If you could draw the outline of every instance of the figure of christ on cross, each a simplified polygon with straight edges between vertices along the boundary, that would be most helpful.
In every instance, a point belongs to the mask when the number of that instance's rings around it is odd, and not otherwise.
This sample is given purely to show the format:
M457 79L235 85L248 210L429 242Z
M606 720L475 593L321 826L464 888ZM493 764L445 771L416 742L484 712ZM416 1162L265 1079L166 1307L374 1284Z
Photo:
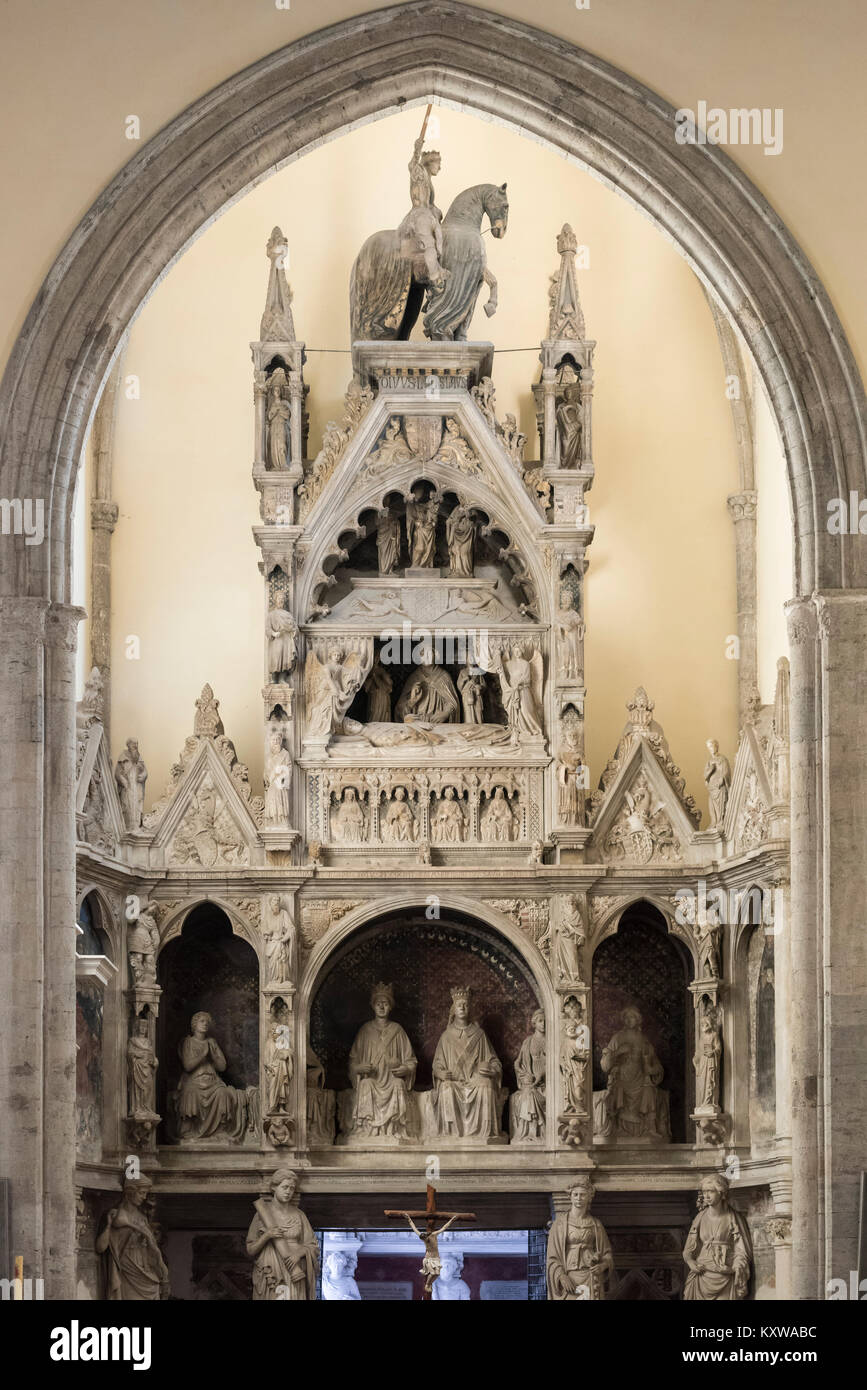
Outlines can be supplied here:
M457 1220L475 1221L475 1213L439 1211L436 1206L436 1189L429 1183L426 1188L426 1208L422 1211L407 1211L387 1210L383 1213L389 1217L406 1218L411 1228L424 1244L425 1252L420 1272L426 1276L422 1300L429 1301L432 1296L432 1285L441 1272L441 1261L438 1248L438 1237ZM413 1220L414 1217L422 1219L426 1228L425 1232L420 1231ZM438 1230L434 1229L436 1220L443 1217L448 1218Z

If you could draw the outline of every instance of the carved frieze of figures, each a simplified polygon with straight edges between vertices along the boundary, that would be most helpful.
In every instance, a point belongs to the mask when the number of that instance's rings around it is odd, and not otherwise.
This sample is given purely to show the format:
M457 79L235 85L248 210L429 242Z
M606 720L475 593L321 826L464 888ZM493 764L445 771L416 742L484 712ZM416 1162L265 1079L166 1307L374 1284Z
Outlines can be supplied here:
M248 1126L248 1110L255 1087L246 1091L228 1085L220 1078L227 1065L226 1058L216 1039L209 1034L214 1022L207 1012L199 1012L192 1017L189 1035L182 1040L178 1049L182 1070L176 1096L177 1126L180 1139L204 1140L220 1134L241 1143Z
M543 1010L539 1009L533 1013L531 1022L532 1032L525 1038L515 1062L515 1072L518 1089L510 1098L510 1129L513 1142L543 1141L545 1132L546 1100L546 1056L545 1017Z
M136 1179L128 1178L123 1183L123 1195L119 1204L108 1212L105 1224L96 1241L96 1253L105 1256L105 1299L112 1301L159 1301L169 1298L169 1272L162 1257L156 1237L144 1209L153 1185L148 1177L142 1176Z
M206 776L202 781L194 798L176 833L171 847L169 859L172 865L197 865L208 868L220 865L243 865L248 862L249 849L224 802L217 792L210 777Z
M418 826L404 787L397 786L384 811L381 815L381 834L384 841L400 844L414 843L418 834Z
M481 815L480 825L481 839L489 843L503 843L513 841L516 837L516 824L515 817L504 788L496 785Z
M547 1248L547 1283L548 1299L552 1301L604 1301L613 1291L615 1276L614 1257L606 1231L599 1220L589 1214L595 1189L589 1177L582 1177L570 1188L568 1210L557 1215L549 1232Z
M349 844L364 843L368 837L368 822L364 802L360 799L356 788L348 785L330 813L330 826L333 839Z
M671 1142L668 1092L661 1089L663 1069L652 1044L643 1032L641 1012L630 1005L621 1014L622 1027L614 1034L603 1048L600 1065L607 1081L605 1090L594 1094L594 1134L601 1139L621 1138L633 1140Z
M753 1262L752 1242L745 1218L730 1204L728 1179L719 1174L712 1174L703 1178L699 1195L699 1211L691 1226L683 1252L683 1258L689 1270L684 1287L683 1297L685 1301L729 1301L747 1298Z
M279 681L293 671L296 659L298 629L294 616L286 609L278 606L269 610L266 620L266 638L268 645L268 671L273 680Z
M723 826L730 789L731 772L728 760L720 754L718 742L712 739L707 741L708 759L704 769L704 778L708 792L710 829L719 829Z
M344 414L340 424L328 422L320 451L306 472L304 481L298 489L300 501L300 520L306 516L320 496L373 400L373 391L368 387L361 387L353 380L348 387L344 399Z
M720 1074L722 1054L721 1027L718 1009L705 1000L705 1005L700 1014L693 1061L696 1075L696 1112L709 1110L716 1113L719 1107L720 1087Z
M255 1214L248 1232L246 1244L247 1254L253 1258L253 1300L302 1300L311 1301L315 1298L319 1259L319 1247L314 1233L307 1218L294 1203L298 1176L289 1168L277 1168L270 1178L271 1199L261 1198L254 1203Z
M284 989L294 980L296 965L296 934L293 918L285 898L278 894L272 894L268 897L262 928L266 964L265 977L266 987L279 986Z
M431 819L431 826L434 841L443 844L462 843L465 839L467 823L467 816L453 786L447 785L434 803L435 807Z
M283 731L281 726L275 724L270 727L268 733L268 748L264 767L265 795L264 822L266 826L286 828L290 822L290 792L293 770L291 757L283 742Z
M420 1098L426 1135L430 1137L459 1137L485 1140L498 1139L502 1135L500 1118L506 1094L501 1085L502 1066L481 1026L470 1018L470 990L464 986L455 986L451 991L452 1004L447 1025L438 1042L432 1068L434 1086L432 1091L422 1093Z
M156 983L156 954L159 944L159 930L152 910L140 911L138 916L129 922L127 928L127 949L133 986L151 987Z
M118 759L115 769L115 779L125 824L128 830L136 831L142 828L145 788L148 773L135 739L129 738L126 743L125 750Z
M626 793L625 803L615 819L604 841L603 850L604 857L615 862L623 861L644 864L654 861L670 863L679 861L682 857L682 848L676 836L670 819L662 803L656 802L645 774L640 773Z
M555 977L559 983L566 984L581 981L583 977L582 949L586 939L586 933L580 900L576 897L561 895L559 899L560 909L556 932L556 968Z

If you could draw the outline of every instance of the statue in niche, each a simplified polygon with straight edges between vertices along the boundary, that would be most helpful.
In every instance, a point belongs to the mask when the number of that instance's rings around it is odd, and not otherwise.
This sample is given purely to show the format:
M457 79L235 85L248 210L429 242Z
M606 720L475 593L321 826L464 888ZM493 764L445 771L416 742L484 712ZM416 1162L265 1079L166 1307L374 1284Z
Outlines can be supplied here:
M697 979L702 980L718 980L721 975L721 949L723 928L719 920L719 912L716 904L709 904L703 913L699 911L695 927L698 950L698 968Z
M431 1297L433 1301L469 1301L471 1297L470 1286L461 1278L464 1256L457 1252L447 1251L442 1254L440 1261L440 1271L432 1286Z
M340 730L345 714L362 685L366 674L362 658L358 652L350 650L344 654L336 643L331 643L327 649L324 662L313 650L308 652L305 670L306 725L308 736L323 736Z
M454 787L446 786L439 800L432 822L434 837L439 843L460 843L464 841L466 822L463 809Z
M227 1085L218 1074L226 1070L226 1059L215 1038L208 1036L213 1022L208 1012L199 1012L192 1017L190 1034L181 1041L178 1049L183 1069L177 1092L177 1107L180 1137L199 1140L223 1133L236 1142L242 1141L247 1125L247 1092Z
M287 445L290 414L290 405L285 395L287 381L285 369L278 365L270 375L267 386L267 456L268 468L274 472L287 469Z
M515 837L515 818L503 787L496 786L481 819L480 826L482 840L491 843L511 842Z
M746 1219L729 1203L729 1182L722 1174L711 1174L702 1179L699 1195L699 1211L691 1226L683 1252L683 1257L689 1269L682 1296L685 1301L728 1301L746 1299L752 1267L752 1244Z
M407 1138L408 1096L412 1091L417 1063L408 1036L401 1026L389 1018L394 1006L394 993L391 985L379 981L373 988L370 1001L375 1016L358 1030L350 1052L348 1070L353 1089L350 1130L355 1135L377 1138Z
M294 1063L291 1028L287 1022L272 1018L267 1031L264 1062L267 1113L290 1114L292 1106L291 1082L294 1074Z
M470 1021L470 990L462 985L451 989L452 1004L448 1024L438 1042L433 1062L434 1089L426 1094L431 1134L436 1136L480 1138L497 1138L501 1135L500 1118L503 1103L500 1088L502 1067L486 1035L478 1023Z
M335 1131L335 1091L325 1088L325 1074L324 1069L316 1053L308 1044L306 1070L306 1095L307 1137L310 1147L326 1147L333 1144Z
M565 826L581 824L584 818L584 766L580 758L562 758L557 764L558 804L558 815L561 824Z
M711 1108L716 1109L719 1099L719 1088L722 1047L719 1023L716 1011L711 1008L706 1008L701 1015L695 1053L693 1060L696 1074L696 1110Z
M571 604L568 590L563 589L560 595L560 606L555 618L557 637L558 674L566 682L580 682L583 678L583 643L585 635L585 625L579 614Z
M388 805L383 825L383 838L396 843L413 843L417 835L417 825L411 808L406 799L406 788L399 786L394 789L393 796Z
M156 982L156 954L159 944L159 931L152 912L144 911L127 926L127 949L133 986L153 986Z
M600 1066L607 1079L606 1089L594 1095L594 1121L596 1134L603 1138L618 1137L671 1142L668 1093L659 1089L663 1074L663 1068L652 1045L642 1032L642 1018L638 1009L628 1005L621 1013L622 1028L614 1034L602 1052Z
M577 897L573 896L563 901L561 914L556 936L556 962L557 974L561 982L567 983L582 980L581 949L585 943L586 937L580 901Z
M330 1252L326 1255L324 1264L321 1296L324 1301L360 1301L361 1297L354 1274L357 1264L357 1257L348 1251L339 1250Z
M368 697L368 723L390 723L392 718L391 701L393 678L381 663L377 662L373 667L363 687Z
M580 384L567 385L563 391L562 399L556 411L557 429L560 447L560 467L564 469L580 468L582 458L583 426Z
M286 609L278 606L269 610L266 621L266 636L268 643L268 670L273 680L279 681L282 675L290 675L294 668L296 658L298 629L294 616Z
M545 1015L543 1010L539 1009L533 1013L531 1022L533 1031L524 1041L515 1062L515 1069L519 1090L510 1097L511 1137L514 1143L544 1139L546 1104L546 1054Z
M345 789L342 800L338 804L331 817L331 827L334 838L347 843L360 843L366 840L366 818L356 788L350 786Z
M280 895L275 894L268 897L268 911L263 922L264 947L266 960L266 981L268 985L286 984L291 982L294 976L296 955L296 933L291 914Z
M297 1186L297 1175L290 1168L279 1168L272 1174L269 1185L272 1195L270 1200L261 1198L254 1203L255 1215L248 1232L246 1243L247 1254L254 1258L253 1277L253 1300L314 1300L319 1259L317 1240L308 1219L293 1202Z
M519 431L515 414L507 413L504 418L501 434L506 449L513 463L518 469L522 469L524 451L526 443L526 436Z
M709 757L704 769L704 778L708 791L710 818L710 829L717 829L723 826L730 788L731 772L728 760L720 754L718 741L711 739L706 742Z
M141 829L144 803L145 786L148 774L147 769L140 754L137 740L131 738L127 740L125 750L117 761L114 774L126 828L133 831Z
M265 796L264 817L266 825L288 827L290 815L290 792L293 770L291 756L283 745L283 734L281 728L272 725L268 734L268 751L264 767Z
M515 641L499 655L499 664L494 668L500 679L509 728L518 736L538 738L545 736L541 721L541 657L532 644Z
M406 722L414 720L435 724L457 722L460 709L460 703L451 677L446 669L432 664L424 664L408 677L395 707L395 714L398 720Z
M474 573L473 554L476 526L471 510L460 504L449 515L446 522L446 538L449 554L451 577L472 577Z
M133 1031L129 1038L127 1048L127 1066L129 1115L139 1122L146 1121L156 1124L160 1118L155 1111L155 1081L158 1064L149 1035L149 1025L146 1017L140 1017L135 1020Z
M560 1070L563 1081L565 1110L571 1114L585 1114L585 1081L588 1062L588 1030L577 1016L564 1014L560 1051Z
M589 1177L580 1177L569 1191L569 1210L556 1216L549 1233L547 1248L547 1283L548 1299L554 1301L604 1301L613 1291L615 1276L614 1258L609 1239L601 1222L589 1214L595 1188Z
M386 575L391 573L398 567L401 544L401 529L399 517L388 509L380 510L376 538L379 574ZM400 422L394 421L399 426Z
M119 1204L108 1212L105 1226L96 1239L96 1253L105 1256L105 1298L110 1301L161 1301L169 1298L169 1273L159 1248L156 1237L142 1208L150 1195L152 1184L149 1178L142 1176L136 1179L127 1178L123 1185L123 1195Z
M433 568L435 564L436 529L440 503L440 497L435 491L428 500L424 501L424 487L421 483L413 485L411 492L412 500L408 501L406 507L406 529L411 568Z
M484 724L484 708L485 674L480 669L467 665L462 668L458 675L457 686L463 708L463 722L467 724Z

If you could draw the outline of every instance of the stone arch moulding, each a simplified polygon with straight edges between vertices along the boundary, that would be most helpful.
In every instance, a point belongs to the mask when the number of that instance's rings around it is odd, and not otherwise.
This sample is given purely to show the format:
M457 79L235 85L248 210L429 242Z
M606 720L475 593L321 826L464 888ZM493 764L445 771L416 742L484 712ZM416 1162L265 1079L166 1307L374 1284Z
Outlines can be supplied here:
M695 941L691 933L677 922L669 900L649 893L638 892L630 897L618 900L615 906L602 918L599 926L593 931L591 939L590 967L597 950L604 940L617 933L624 914L632 907L640 903L647 903L659 912L666 925L666 934L680 941L688 952L694 976L697 966L697 958ZM593 901L591 897L591 909Z
M233 935L245 941L253 950L256 956L261 978L262 962L259 936L251 924L238 909L236 905L220 897L208 895L194 898L173 910L167 916L160 930L160 939L156 957L158 961L168 943L181 937L185 923L192 912L199 907L211 906L223 913L230 923Z
M94 897L98 903L100 920L96 924L106 935L113 952L112 961L117 965L120 959L121 949L121 935L117 912L117 908L113 907L109 897L101 885L91 880L82 880L76 891L75 903L76 907L76 921L82 905L87 898Z
M339 947L360 928L394 915L411 910L424 912L427 895L409 891L395 894L386 901L369 901L345 915L316 944L309 954L298 988L295 1007L300 1018L306 1019L317 988L324 978L330 959ZM441 914L460 913L487 927L506 940L526 966L546 1014L546 1024L549 1029L553 1026L557 1011L557 1000L547 965L535 943L502 912L481 901L455 893L438 893L437 897Z
M523 23L447 0L419 0L343 21L289 45L249 67L194 103L148 142L100 195L58 257L27 316L0 385L0 488L6 497L45 498L48 545L4 547L0 593L68 602L73 483L89 421L123 334L155 283L206 223L242 193L314 145L359 122L432 98L473 108L572 157L646 213L673 240L737 325L757 362L783 436L794 512L797 592L867 586L867 547L861 537L831 537L825 526L827 498L867 489L864 389L843 329L817 274L782 222L737 165L717 145L677 145L674 109L642 84L584 50Z

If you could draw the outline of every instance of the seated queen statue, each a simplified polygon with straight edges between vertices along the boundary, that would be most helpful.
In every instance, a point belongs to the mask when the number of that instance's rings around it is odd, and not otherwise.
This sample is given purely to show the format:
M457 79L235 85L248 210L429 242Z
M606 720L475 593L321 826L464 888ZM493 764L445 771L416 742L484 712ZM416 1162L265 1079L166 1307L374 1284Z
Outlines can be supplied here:
M500 1121L506 1092L501 1088L502 1066L481 1026L470 1020L470 990L462 985L451 989L452 1004L447 1027L439 1039L433 1062L434 1089L424 1095L425 1130L429 1137L460 1137L487 1140L503 1138Z
M406 1139L411 1128L412 1112L410 1101L417 1063L409 1038L403 1028L388 1017L394 1006L394 993L391 984L379 981L373 988L369 1001L375 1016L359 1028L350 1052L348 1068L352 1089L341 1096L341 1126L347 1138Z
M226 1070L226 1059L216 1039L208 1036L213 1021L207 1012L199 1012L192 1017L190 1034L181 1041L178 1049L183 1069L177 1092L177 1108L179 1135L183 1139L205 1139L221 1134L237 1142L242 1142L247 1127L248 1111L248 1097L246 1091L227 1085L218 1074Z

